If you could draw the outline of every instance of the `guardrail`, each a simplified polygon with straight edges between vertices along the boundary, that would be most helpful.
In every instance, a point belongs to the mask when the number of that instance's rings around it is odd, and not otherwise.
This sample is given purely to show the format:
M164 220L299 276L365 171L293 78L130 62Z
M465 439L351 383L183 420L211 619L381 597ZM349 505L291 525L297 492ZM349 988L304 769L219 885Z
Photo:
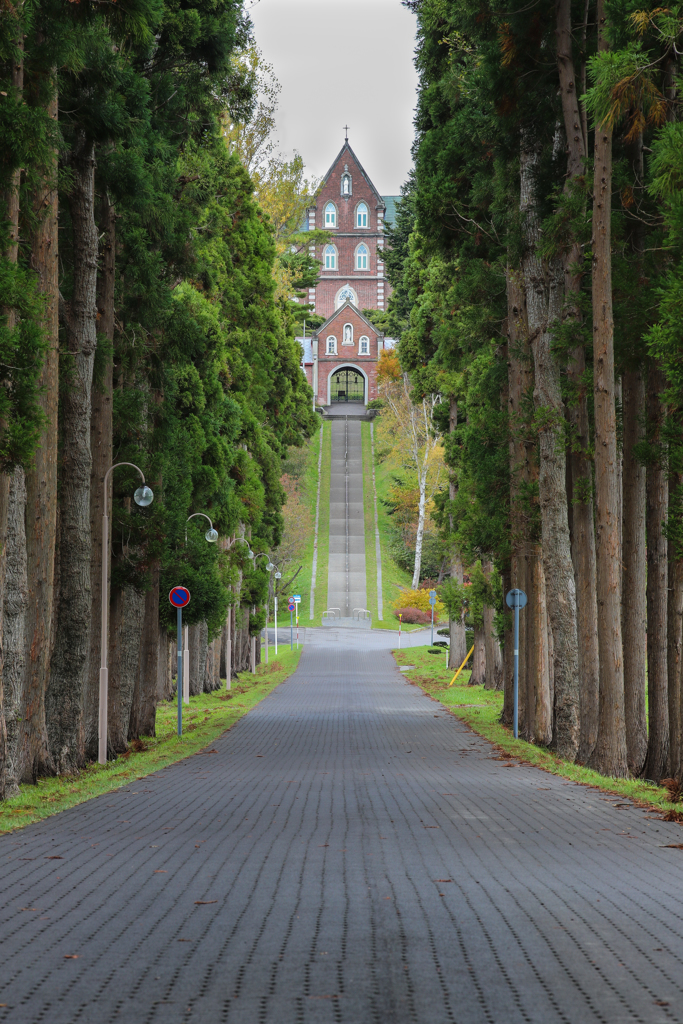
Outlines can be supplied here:
M371 614L368 609L358 608L354 608L353 611L353 618L360 620L367 620L371 619Z
M341 619L341 608L332 608L325 610L322 614L322 618Z

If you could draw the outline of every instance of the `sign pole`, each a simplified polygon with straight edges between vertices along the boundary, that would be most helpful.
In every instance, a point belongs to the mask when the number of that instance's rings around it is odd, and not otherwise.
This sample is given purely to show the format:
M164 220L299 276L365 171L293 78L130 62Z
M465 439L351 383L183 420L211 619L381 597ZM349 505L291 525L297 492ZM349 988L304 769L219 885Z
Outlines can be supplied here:
M183 661L182 638L182 606L177 608L177 730L178 736L182 736L182 706L183 684Z
M189 657L189 626L185 625L184 630L185 644L183 654L183 702L188 705L190 701L190 680Z
M399 645L398 643L399 649L401 649L401 631L402 617L402 613L399 613Z
M183 635L182 608L190 602L190 592L186 587L176 586L169 592L169 600L171 604L177 611L177 730L178 736L182 736L182 705L184 692L183 677Z
M513 738L518 739L518 703L519 681L519 610L527 604L527 595L519 589L512 589L506 596L506 603L514 612L514 636L513 659L514 668L513 681Z
M277 629L278 631L277 618L277 593L274 596L274 614L275 636L275 654L277 657L278 649L278 636Z
M290 607L290 647L293 651L293 611Z

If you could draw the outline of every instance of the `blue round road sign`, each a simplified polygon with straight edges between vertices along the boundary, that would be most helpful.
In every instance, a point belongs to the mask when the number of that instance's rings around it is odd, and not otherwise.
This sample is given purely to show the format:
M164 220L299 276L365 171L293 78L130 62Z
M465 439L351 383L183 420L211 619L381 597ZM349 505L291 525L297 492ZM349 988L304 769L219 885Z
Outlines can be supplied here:
M172 589L169 594L169 600L172 605L177 608L185 607L190 601L190 592L186 587L178 586Z
M290 610L290 612L295 610L295 604L294 602L291 598L288 603L288 610Z

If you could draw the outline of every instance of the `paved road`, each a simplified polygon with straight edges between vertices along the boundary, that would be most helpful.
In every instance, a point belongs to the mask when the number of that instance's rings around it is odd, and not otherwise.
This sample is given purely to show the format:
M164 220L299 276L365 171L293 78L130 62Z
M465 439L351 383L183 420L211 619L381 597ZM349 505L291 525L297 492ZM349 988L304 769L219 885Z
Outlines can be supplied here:
M400 677L387 651L364 649L357 633L353 645L310 643L298 672L205 753L1 840L2 874L0 1021L25 1024L157 1024L522 1024L617 1024L683 1021L683 850L663 848L683 840L683 830L610 797L496 758L494 750Z
M351 620L355 608L367 609L363 490L361 422L345 418L333 421L331 425L331 467L327 609L338 609L342 619Z

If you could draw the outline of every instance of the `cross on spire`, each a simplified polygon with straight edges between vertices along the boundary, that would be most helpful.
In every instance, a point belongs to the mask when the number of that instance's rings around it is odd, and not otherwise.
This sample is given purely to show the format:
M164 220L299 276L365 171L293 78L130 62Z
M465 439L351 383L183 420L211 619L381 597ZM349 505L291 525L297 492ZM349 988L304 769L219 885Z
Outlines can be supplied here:
M349 127L347 124L345 127L344 125L345 135L345 142L348 142L348 131Z

